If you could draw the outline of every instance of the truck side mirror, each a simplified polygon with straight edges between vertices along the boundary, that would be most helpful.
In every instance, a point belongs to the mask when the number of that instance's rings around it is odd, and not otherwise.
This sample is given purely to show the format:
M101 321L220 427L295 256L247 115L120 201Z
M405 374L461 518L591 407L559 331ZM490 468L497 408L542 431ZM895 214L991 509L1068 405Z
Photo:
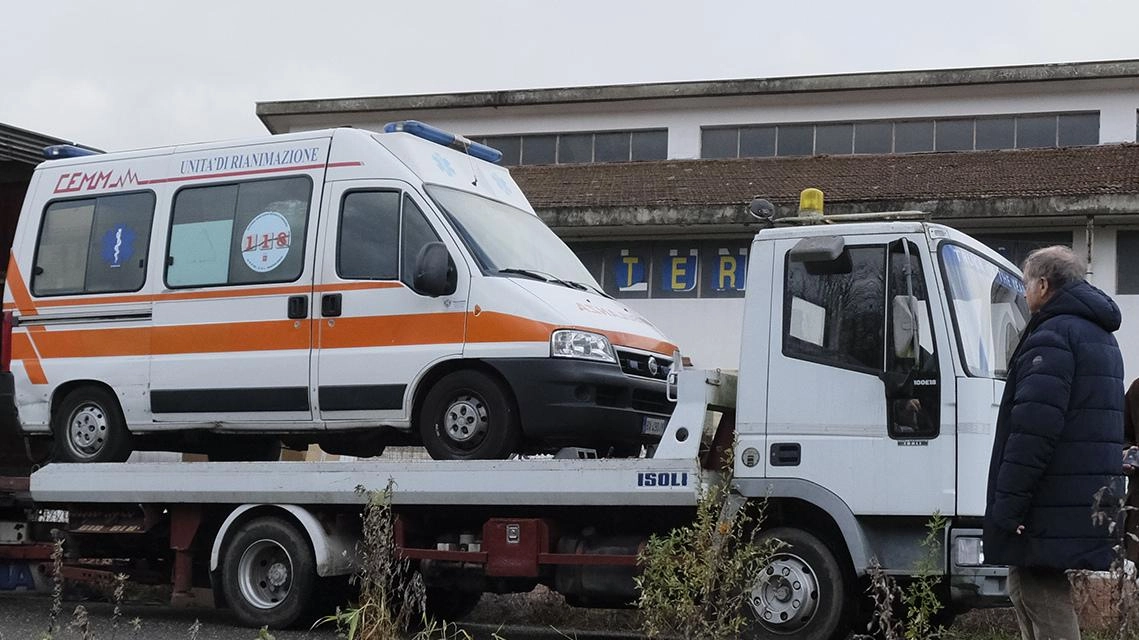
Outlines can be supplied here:
M899 359L916 359L918 355L919 303L916 297L905 295L896 295L891 301L891 321L893 329L893 344L894 356Z
M422 247L417 257L412 287L417 293L434 297L453 294L457 287L457 272L455 264L443 243L437 241L428 243Z
M792 247L788 255L790 261L803 263L808 274L815 275L826 275L851 273L853 267L849 252L846 250L844 238L840 236L804 237Z

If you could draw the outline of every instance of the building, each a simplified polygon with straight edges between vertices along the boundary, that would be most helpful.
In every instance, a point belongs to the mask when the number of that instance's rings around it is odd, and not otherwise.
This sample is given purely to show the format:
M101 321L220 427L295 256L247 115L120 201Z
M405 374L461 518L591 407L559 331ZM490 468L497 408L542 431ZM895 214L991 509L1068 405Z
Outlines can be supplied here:
M766 197L781 207L793 207L801 188L816 186L828 194L828 213L913 209L929 211L935 220L970 232L1017 263L1035 246L1066 243L1089 259L1089 280L1117 298L1125 316L1120 338L1131 376L1139 375L1139 150L1139 60L739 80L258 103L257 114L273 133L346 125L378 129L391 120L418 119L498 147L542 218L576 251L613 296L625 299L675 338L700 366L737 366L747 245L756 228L745 210L753 196Z

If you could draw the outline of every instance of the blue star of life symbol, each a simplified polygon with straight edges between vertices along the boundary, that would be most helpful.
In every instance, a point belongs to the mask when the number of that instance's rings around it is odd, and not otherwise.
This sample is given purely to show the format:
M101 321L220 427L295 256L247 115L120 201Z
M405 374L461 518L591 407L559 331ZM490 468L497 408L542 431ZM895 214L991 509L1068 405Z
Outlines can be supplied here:
M433 154L433 158L440 171L445 173L452 178L455 174L455 170L447 159L438 154Z
M509 184L506 179L502 176L498 174L494 174L493 178L500 190L505 194L511 194L512 190Z

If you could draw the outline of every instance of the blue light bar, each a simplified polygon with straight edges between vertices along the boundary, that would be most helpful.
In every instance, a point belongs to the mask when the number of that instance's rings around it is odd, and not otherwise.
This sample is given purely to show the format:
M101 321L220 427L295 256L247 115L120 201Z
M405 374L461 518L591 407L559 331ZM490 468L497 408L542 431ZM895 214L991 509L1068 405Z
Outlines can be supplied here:
M460 135L450 133L437 128L415 120L402 121L389 123L384 126L384 133L404 132L463 152L480 159L493 163L498 163L502 157L502 152L490 146L474 142Z
M102 152L73 145L66 144L48 146L43 149L43 155L48 160L96 155Z

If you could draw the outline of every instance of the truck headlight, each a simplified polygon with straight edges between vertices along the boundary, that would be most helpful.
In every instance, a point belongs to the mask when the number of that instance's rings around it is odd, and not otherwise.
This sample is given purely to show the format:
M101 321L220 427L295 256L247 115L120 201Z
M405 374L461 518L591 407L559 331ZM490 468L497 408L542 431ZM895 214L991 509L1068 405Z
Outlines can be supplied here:
M607 338L601 335L584 331L566 329L554 331L551 338L551 356L556 357L573 358L613 363L617 362L612 348Z
M958 566L979 566L984 564L984 560L982 539L977 537L966 537L962 536L955 539L954 550L954 563Z

